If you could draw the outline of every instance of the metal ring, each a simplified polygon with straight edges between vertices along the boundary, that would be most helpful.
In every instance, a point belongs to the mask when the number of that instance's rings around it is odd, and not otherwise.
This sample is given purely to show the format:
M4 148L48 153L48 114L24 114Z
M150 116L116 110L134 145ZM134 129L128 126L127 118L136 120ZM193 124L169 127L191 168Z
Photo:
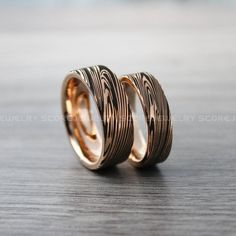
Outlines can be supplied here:
M129 156L133 142L133 123L131 118L131 111L129 107L127 97L118 79L114 73L105 66L95 66L72 71L66 76L62 86L62 109L64 117L66 129L72 146L83 165L92 170L98 169L114 165L125 161Z
M129 159L130 163L136 167L142 167L154 165L166 160L170 152L172 144L172 127L169 106L167 100L161 87L157 80L150 73L135 73L137 74L126 75L121 77L120 80L129 99L129 102L132 112L134 127L134 142ZM143 120L143 127L139 127Z

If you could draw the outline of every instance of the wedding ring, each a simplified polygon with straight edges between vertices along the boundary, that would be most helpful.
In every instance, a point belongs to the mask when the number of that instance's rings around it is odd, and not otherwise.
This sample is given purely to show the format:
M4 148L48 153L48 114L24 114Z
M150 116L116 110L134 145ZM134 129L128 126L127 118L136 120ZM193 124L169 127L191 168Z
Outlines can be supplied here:
M131 118L131 111L128 104L128 99L121 84L115 74L105 66L94 66L72 71L66 76L62 86L62 108L66 129L73 148L83 165L92 170L98 169L114 165L125 161L129 156L133 142L133 122Z
M126 75L121 77L120 80L128 97L133 119L134 129L134 141L129 159L130 163L136 167L142 167L154 165L166 160L170 152L172 144L172 127L169 106L167 100L161 87L157 80L149 73L135 73L137 74Z

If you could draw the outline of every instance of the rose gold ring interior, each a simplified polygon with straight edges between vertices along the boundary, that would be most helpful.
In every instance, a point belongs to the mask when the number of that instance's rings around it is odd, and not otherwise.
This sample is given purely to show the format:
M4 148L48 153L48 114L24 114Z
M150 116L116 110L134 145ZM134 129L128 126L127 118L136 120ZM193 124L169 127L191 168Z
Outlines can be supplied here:
M99 116L99 112L91 112L97 109L89 90L83 82L76 74L67 76L64 82L63 88L62 101L64 105L63 110L64 117L66 120L66 124L69 137L71 143L76 153L79 157L83 164L90 169L96 169L101 161L100 154L103 150L104 137L102 128L101 119ZM93 108L91 108L91 104L93 104Z

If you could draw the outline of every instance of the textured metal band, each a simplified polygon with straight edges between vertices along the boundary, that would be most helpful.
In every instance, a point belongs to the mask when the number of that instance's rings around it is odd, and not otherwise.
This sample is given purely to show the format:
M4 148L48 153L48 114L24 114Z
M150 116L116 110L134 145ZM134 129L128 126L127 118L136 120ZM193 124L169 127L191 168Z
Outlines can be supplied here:
M133 147L129 160L131 164L137 167L141 167L150 166L162 162L166 160L170 152L172 144L172 127L169 106L167 100L161 87L157 80L151 74L147 73L135 73L137 74L125 75L120 78L121 83L126 86L131 86L136 94L137 94L142 106L146 121L147 125L147 147L145 155L143 156L141 160L137 160L134 156Z
M131 112L128 103L127 97L117 77L111 70L104 66L99 66L101 65L75 70L68 74L65 79L62 88L62 109L65 120L66 128L72 145L83 165L90 169L98 169L114 165L122 162L126 160L130 154L133 141L133 123L131 117ZM68 84L71 79L75 79L79 83L87 88L90 94L94 99L102 124L102 152L96 161L92 161L88 148L81 144L80 135L75 136L75 126L69 118L70 114L71 105L67 105L70 100L71 92Z

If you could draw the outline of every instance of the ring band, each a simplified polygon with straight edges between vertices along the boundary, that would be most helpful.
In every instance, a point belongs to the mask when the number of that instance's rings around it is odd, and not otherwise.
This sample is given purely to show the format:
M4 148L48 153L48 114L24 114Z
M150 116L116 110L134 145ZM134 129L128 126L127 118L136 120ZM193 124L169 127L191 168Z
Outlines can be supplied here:
M134 127L134 142L129 159L130 163L136 167L142 167L154 165L166 160L170 152L172 144L172 127L169 106L167 100L161 87L157 80L150 73L138 73L129 75L121 76L120 80L128 97L130 106L132 112ZM143 127L140 126L142 117L143 115Z
M98 169L114 165L125 161L129 156L133 142L133 122L131 118L131 111L128 104L128 100L121 84L115 74L105 66L95 66L72 71L66 76L62 86L62 109L64 117L66 129L73 148L83 165L92 170Z

